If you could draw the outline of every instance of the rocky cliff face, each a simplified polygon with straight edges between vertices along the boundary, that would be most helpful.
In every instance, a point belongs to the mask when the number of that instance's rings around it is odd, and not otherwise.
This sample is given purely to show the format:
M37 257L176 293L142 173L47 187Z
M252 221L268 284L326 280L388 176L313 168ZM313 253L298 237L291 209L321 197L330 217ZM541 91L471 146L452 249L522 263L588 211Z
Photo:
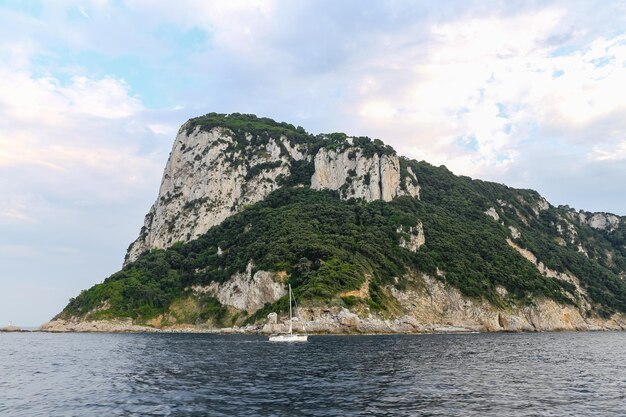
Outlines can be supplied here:
M340 151L330 150L323 148L318 151L314 158L315 164L315 171L311 179L311 188L316 189L323 189L340 190L341 198L360 198L366 201L382 200L389 201L398 196L407 195L418 199L420 190L416 176L409 168L406 176L401 177L399 158L395 155L378 155L366 156L360 148L348 147Z
M612 231L618 228L620 224L625 222L624 219L616 215L608 213L593 213L580 211L579 213L570 212L570 218L574 220L578 220L581 224L585 224L594 229Z
M304 179L314 189L337 190L343 199L356 198L370 202L376 200L390 201L396 197L406 195L419 198L420 187L417 178L409 167L402 176L400 166L400 158L395 154L366 153L365 149L352 143L351 138L346 138L341 144L334 143L335 150L323 146L313 150L309 145L293 143L285 135L277 135L261 140L248 132L238 139L233 131L225 127L214 127L208 130L198 127L192 128L188 123L182 126L176 138L166 166L157 199L146 216L139 236L129 247L124 264L137 260L140 254L153 248L167 248L178 242L187 242L196 238L249 205L262 200L271 192L281 187L290 176L301 174L294 172L294 165L311 163L315 169Z
M232 307L240 311L245 311L253 313L260 309L266 304L275 302L286 294L285 281L287 277L287 273L275 273L267 271L253 271L254 266L252 262L249 262L245 272L233 274L228 281L224 283L213 282L205 286L197 285L190 287L194 295L207 294L213 296L223 305Z
M285 138L270 139L263 147L256 148L249 146L233 153L232 148L235 143L232 132L224 128L216 127L207 132L198 128L190 132L183 126L177 136L166 167L157 199L146 216L140 236L130 245L125 262L135 261L141 253L152 248L166 248L179 241L186 242L204 234L207 230L248 205L261 200L278 187L277 177L289 175L291 162L306 158L298 146L292 147ZM247 164L240 162L246 157Z

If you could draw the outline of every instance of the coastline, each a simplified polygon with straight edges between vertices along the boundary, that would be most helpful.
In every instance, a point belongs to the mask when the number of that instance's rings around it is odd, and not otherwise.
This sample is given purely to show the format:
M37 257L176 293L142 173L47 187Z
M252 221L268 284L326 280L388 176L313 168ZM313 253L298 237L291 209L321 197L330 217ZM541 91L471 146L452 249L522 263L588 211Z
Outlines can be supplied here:
M312 322L298 323L294 323L294 331L311 335L381 335L404 334L460 334L483 333L526 333L549 332L589 332L622 331L626 330L626 323L612 320L598 325L591 325L575 327L531 328L520 328L514 329L472 325L467 326L438 323L408 325L398 320L389 321L375 320L349 326L338 323L320 326L319 323ZM164 333L229 334L265 335L287 332L288 327L287 323L225 327L215 327L204 325L180 325L157 327L135 324L130 320L121 320L80 321L76 320L54 320L44 324L37 329L28 332L63 333Z
M0 333L23 333L31 332L34 330L30 329L26 329L19 326L18 326L9 325L4 327L0 327Z

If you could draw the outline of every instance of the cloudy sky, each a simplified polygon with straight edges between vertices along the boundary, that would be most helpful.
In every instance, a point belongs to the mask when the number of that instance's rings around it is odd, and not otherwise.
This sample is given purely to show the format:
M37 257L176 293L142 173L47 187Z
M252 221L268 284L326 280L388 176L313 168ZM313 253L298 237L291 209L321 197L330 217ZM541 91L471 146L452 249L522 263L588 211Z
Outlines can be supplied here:
M383 139L404 155L448 167L456 173L538 190L554 205L626 214L626 1L385 1L235 1L182 0L0 1L0 324L38 325L52 318L71 297L119 269L127 246L137 235L146 212L156 197L162 171L178 127L188 118L213 111L252 113L303 126L312 133L341 131Z

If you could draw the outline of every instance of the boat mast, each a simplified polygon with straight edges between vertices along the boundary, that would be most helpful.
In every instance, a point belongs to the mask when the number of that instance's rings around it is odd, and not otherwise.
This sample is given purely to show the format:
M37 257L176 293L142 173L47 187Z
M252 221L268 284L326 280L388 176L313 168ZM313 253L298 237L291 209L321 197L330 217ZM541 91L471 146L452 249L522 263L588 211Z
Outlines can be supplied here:
M292 313L291 296L292 298L291 290L291 286L289 283L289 308L290 322L289 333L292 334Z

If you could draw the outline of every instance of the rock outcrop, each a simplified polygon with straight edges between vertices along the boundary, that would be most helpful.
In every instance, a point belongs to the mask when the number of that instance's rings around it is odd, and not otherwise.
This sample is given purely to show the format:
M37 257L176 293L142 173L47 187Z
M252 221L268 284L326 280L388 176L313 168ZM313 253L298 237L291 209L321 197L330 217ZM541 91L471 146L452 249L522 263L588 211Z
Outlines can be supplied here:
M286 294L284 282L286 277L286 273L276 273L264 271L257 271L253 273L254 264L249 262L245 272L234 274L229 280L224 283L213 282L206 286L200 286L196 285L191 288L194 294L208 294L213 296L223 305L233 307L237 309L251 314L255 312L266 304L274 302Z
M405 229L405 226L401 226L396 230L401 235L399 243L400 247L406 248L412 252L417 252L421 246L423 246L426 242L423 226L421 222L415 226L411 226Z
M414 174L408 170L408 175L402 178L400 172L400 163L397 155L385 155L379 156L375 154L367 158L359 148L347 147L340 151L330 150L323 148L315 155L315 171L311 179L311 189L324 189L339 190L342 198L359 198L369 201L379 200L390 201L397 196L408 195L412 197L419 198L420 187Z
M18 326L10 325L4 327L0 327L0 332L23 332L26 330L24 330Z
M55 333L66 332L156 332L160 331L152 326L134 325L131 319L121 320L93 320L85 321L76 319L70 320L56 319L44 324L39 327L38 331Z
M586 224L592 228L597 229L610 231L614 230L619 226L622 219L618 216L608 213L584 213L582 212L578 214L579 220L581 223Z

